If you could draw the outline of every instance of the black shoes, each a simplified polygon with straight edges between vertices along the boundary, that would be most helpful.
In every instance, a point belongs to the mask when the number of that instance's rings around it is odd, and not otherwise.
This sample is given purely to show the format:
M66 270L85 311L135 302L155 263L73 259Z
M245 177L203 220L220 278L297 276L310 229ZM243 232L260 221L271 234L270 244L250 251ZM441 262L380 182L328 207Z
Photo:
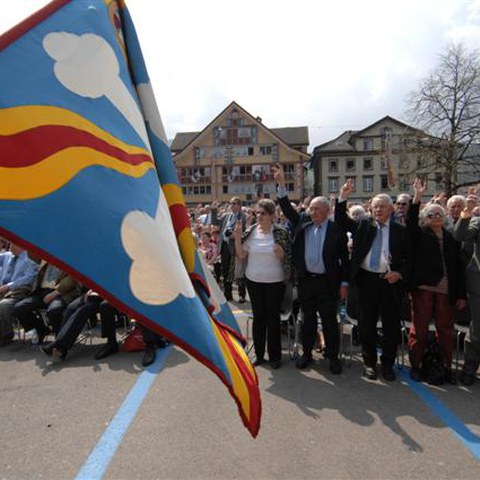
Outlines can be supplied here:
M253 362L254 367L255 366L258 366L264 364L265 362L266 361L262 358L257 357Z
M422 381L421 380L421 372L419 368L417 367L411 367L410 370L410 378L415 381L418 382Z
M339 359L338 357L335 357L330 359L329 366L329 370L331 374L338 375L342 373L343 367L342 363Z
M459 379L460 383L461 383L466 386L470 386L473 385L476 379L476 376L464 370L462 370L460 374Z
M445 371L445 382L451 385L456 385L457 383L457 379L456 374L452 369L447 367Z
M375 366L364 366L363 372L363 376L368 379L371 380L376 380L377 378L377 371Z
M55 344L55 341L47 345L41 346L40 345L40 349L46 356L51 357L53 363L59 363L64 361L67 355L67 351Z
M119 348L117 343L112 343L108 342L105 344L95 353L94 358L96 360L100 360L105 358L113 354L118 352Z
M54 347L55 347L53 343L50 343L50 344L43 346L40 347L40 350L47 356L52 356L52 352Z
M277 361L271 361L270 364L271 368L275 370L280 368L281 366L281 361L279 360Z
M59 363L64 361L67 355L67 351L58 346L53 346L52 351L51 349L52 362L55 363Z
M300 369L304 369L308 367L311 363L312 362L312 358L311 356L307 356L304 354L303 354L296 359L296 368Z
M155 362L156 356L156 352L155 348L151 347L147 347L147 348L141 361L142 366L146 367L150 365Z
M383 379L389 382L395 381L396 377L396 375L392 367L390 366L382 365L381 370L381 372Z

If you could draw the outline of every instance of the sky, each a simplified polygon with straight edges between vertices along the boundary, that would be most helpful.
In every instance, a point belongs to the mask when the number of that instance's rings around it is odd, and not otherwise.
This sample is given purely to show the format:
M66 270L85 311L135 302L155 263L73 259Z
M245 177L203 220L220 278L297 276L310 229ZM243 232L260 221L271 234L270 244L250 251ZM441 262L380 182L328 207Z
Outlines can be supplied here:
M167 135L170 140L179 132L200 131L218 115L231 101L235 101L255 117L260 116L267 127L309 126L310 152L315 146L331 140L346 130L362 129L386 115L408 123L405 98L435 66L439 56L451 42L461 42L470 48L480 48L480 0L338 0L334 1L306 0L243 0L239 3L220 0L126 0L127 5L135 25ZM49 2L45 0L17 0L3 3L0 18L1 34Z

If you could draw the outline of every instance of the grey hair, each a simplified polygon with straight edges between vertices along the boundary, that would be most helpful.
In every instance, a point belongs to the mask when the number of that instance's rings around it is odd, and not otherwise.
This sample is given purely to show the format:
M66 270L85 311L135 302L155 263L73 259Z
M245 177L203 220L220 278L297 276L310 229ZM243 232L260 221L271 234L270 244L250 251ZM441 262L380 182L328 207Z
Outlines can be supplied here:
M438 204L427 204L421 211L419 215L420 224L421 223L423 223L428 216L428 215L434 211L439 211L442 213L444 220L446 215L445 209L440 205Z
M372 200L372 202L376 199L385 200L387 201L389 205L393 207L393 201L389 194L381 193L376 195L375 195Z
M451 207L450 206L454 201L461 200L464 205L466 204L466 200L464 196L460 195L457 194L450 197L447 201L447 207Z
M310 202L311 203L315 201L321 203L330 208L330 200L323 196L316 196L318 197L314 197Z
M357 213L361 215L361 219L365 217L367 213L363 207L364 206L358 205L354 205L349 208L349 213L352 217L355 213Z

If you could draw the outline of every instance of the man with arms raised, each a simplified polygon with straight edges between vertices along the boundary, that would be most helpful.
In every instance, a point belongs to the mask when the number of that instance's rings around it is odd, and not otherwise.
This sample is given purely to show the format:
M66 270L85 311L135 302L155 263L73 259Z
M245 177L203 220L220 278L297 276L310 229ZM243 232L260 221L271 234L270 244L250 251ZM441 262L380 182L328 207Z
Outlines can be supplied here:
M390 219L394 208L392 200L387 194L379 194L374 197L371 204L372 218L364 219L357 223L348 216L346 207L349 194L353 191L353 182L349 179L342 187L335 211L335 222L346 231L353 232L353 246L351 260L351 277L358 290L359 302L359 328L364 366L364 377L373 380L377 378L377 322L381 317L383 334L382 343L381 370L383 378L388 381L395 381L394 365L400 334L401 307L405 293L404 282L410 269L411 255L406 228Z
M332 374L341 374L342 365L338 357L340 344L340 337L337 319L337 312L339 296L345 298L347 290L348 263L347 237L328 217L330 213L330 201L324 197L316 197L312 199L306 212L299 212L293 208L286 192L284 171L281 166L272 167L275 180L278 184L278 200L285 217L292 223L293 239L292 252L298 278L299 298L303 314L303 322L301 335L303 355L297 358L296 366L300 369L306 368L312 361L312 352L317 332L317 311L321 318L325 344L325 356L329 361L329 369Z

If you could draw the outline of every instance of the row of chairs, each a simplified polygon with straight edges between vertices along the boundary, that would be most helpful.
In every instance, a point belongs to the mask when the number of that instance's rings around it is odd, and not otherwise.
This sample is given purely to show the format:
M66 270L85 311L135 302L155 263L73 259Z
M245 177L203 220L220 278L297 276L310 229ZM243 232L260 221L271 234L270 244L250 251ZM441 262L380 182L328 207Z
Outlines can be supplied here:
M287 339L287 348L290 359L295 360L298 356L301 349L300 334L302 322L302 316L301 309L298 313L294 313L293 305L297 298L296 286L291 291L286 293L281 310L281 329L285 332ZM358 324L357 320L350 317L347 312L345 304L340 304L338 315L338 324L340 331L340 357L348 366L353 360L355 343L355 329L358 333ZM455 369L457 373L461 365L461 357L465 350L465 339L468 332L468 326L462 325L454 323L456 344L455 353ZM397 359L397 367L402 369L405 367L408 350L407 344L409 331L412 326L411 322L407 321L402 321L401 332L401 341ZM246 325L246 336L247 340L246 351L249 354L253 347L252 334L252 327L253 317L248 315ZM436 331L432 323L430 327L432 332ZM381 329L381 322L379 321L378 328Z

